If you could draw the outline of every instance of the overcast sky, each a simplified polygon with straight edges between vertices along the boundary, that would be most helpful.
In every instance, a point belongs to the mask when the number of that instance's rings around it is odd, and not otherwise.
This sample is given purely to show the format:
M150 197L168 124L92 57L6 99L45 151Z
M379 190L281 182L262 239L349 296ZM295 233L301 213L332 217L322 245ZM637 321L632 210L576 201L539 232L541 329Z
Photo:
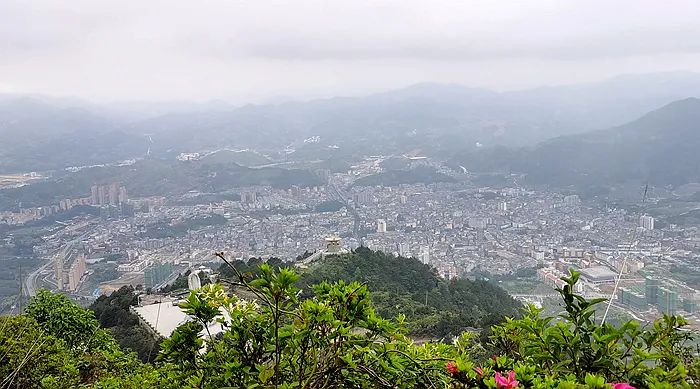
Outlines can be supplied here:
M544 85L600 80L619 74L680 70L700 71L700 1L648 0L543 0L379 1L273 1L78 0L0 0L0 92L29 92L82 97L102 102L114 100L199 100L222 99L237 103L268 100L282 97L300 99L338 95L356 95L424 82L447 82L498 89L515 89Z

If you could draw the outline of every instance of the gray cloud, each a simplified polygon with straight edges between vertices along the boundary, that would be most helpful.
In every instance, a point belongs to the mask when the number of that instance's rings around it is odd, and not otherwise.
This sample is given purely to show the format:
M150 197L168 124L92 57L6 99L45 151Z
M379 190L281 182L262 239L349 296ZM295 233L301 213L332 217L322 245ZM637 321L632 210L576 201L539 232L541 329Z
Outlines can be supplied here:
M487 0L423 2L415 1L207 1L197 2L156 0L150 1L35 0L31 2L7 0L0 2L0 90L74 95L97 99L224 98L238 102L262 99L279 94L303 97L360 93L424 81L453 82L497 88L511 88L600 79L620 73L673 70L700 70L700 3L692 0L662 2L646 0L587 1L569 0Z

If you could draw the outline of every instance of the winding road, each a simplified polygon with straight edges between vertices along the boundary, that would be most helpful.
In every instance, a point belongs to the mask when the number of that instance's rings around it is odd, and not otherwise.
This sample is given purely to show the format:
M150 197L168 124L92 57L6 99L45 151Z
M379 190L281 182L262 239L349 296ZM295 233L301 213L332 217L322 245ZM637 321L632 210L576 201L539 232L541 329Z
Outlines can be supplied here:
M28 275L24 283L23 289L23 293L25 296L32 297L36 295L36 282L38 277L40 273L44 271L54 263L53 259L49 261Z

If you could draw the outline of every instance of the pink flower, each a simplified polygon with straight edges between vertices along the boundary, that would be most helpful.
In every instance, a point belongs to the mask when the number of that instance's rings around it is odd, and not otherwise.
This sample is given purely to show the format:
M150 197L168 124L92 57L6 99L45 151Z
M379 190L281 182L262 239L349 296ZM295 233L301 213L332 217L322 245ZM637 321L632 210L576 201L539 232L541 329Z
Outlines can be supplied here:
M511 370L509 373L507 378L503 376L497 371L495 375L495 380L498 388L511 389L518 387L519 383L515 378L515 372ZM617 389L619 388L614 388Z
M481 367L477 367L473 370L480 376L483 376L484 374L484 372L482 368Z
M459 373L459 370L455 362L451 361L449 362L447 362L446 367L447 371L452 375L455 375Z
M611 384L613 388L614 389L636 389L636 388L627 383L613 383Z

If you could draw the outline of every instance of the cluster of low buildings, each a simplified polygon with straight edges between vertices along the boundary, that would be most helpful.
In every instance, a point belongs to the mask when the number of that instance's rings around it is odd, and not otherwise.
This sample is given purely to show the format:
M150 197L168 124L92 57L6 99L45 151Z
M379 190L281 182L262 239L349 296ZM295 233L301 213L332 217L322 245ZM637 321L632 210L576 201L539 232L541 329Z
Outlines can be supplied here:
M373 158L355 166L348 173L323 172L329 182L323 186L280 189L267 186L235 188L239 199L197 203L191 199L211 198L208 193L191 192L185 195L129 199L125 187L115 183L93 186L90 196L80 201L106 208L129 204L136 212L66 223L75 230L67 237L63 232L49 236L34 249L38 254L49 255L62 247L67 239L79 239L80 251L89 262L75 267L82 277L90 273L90 260L109 262L118 273L118 280L104 283L103 293L126 283L156 287L165 283L184 269L213 261L212 253L222 251L235 258L274 257L291 260L305 253L311 255L332 249L351 250L360 245L407 257L414 257L436 268L445 279L473 274L511 275L522 269L537 268L537 276L546 284L561 285L560 277L573 267L582 274L581 293L591 296L615 297L618 305L636 310L645 308L650 314L681 311L694 314L695 291L679 283L667 282L669 265L690 266L696 261L700 238L696 228L656 227L654 218L648 215L631 214L622 209L585 204L579 196L524 189L516 184L496 188L475 186L463 177L448 183L363 187L354 184L358 177L382 171L380 160ZM654 298L639 289L650 279L663 280ZM341 208L325 209L322 204L341 204ZM81 287L67 278L62 285ZM618 277L623 277L614 295L613 289ZM78 203L64 202L64 208Z

